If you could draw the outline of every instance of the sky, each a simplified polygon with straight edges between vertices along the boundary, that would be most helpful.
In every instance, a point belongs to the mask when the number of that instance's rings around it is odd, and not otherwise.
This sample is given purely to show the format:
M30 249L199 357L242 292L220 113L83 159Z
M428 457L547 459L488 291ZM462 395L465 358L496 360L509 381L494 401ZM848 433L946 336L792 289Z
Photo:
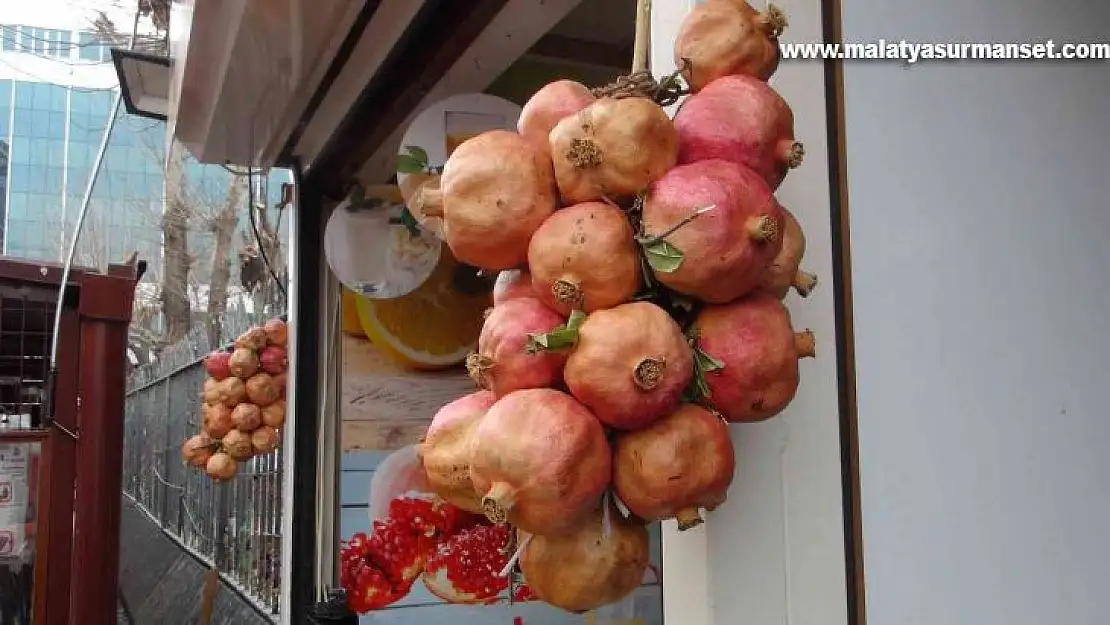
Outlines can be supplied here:
M99 11L103 11L118 25L123 26L122 30L127 30L133 17L137 0L0 0L0 23L60 28L82 29L88 27Z

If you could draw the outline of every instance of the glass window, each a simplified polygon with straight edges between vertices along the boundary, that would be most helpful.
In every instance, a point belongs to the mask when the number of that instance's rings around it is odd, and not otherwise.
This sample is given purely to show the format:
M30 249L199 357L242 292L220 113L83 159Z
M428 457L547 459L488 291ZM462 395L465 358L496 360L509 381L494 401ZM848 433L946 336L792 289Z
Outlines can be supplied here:
M66 158L65 142L64 139L55 139L48 142L49 153L47 159L48 164L52 166L60 167L64 166Z
M30 167L26 165L11 165L11 178L9 181L9 186L13 194L22 192L24 193L30 191Z
M58 40L59 48L59 52L58 56L65 58L71 58L72 42L72 37L70 31L59 31L59 36Z
M32 94L33 96L33 83L19 81L15 81L12 86L15 90L15 103L17 109L29 109L33 107Z
M47 168L46 192L59 198L62 196L63 167L56 167L52 166Z
M36 194L40 194L46 192L47 180L46 172L47 168L39 166L31 166L29 169L30 184L29 185L29 192Z
M81 90L74 90L71 97L70 110L72 115L83 115L89 113L89 104L90 100L88 92Z
M2 28L2 49L5 51L13 51L17 50L17 34L18 36L17 26L9 25L4 25Z
M64 112L58 112L52 111L48 113L48 125L46 129L46 136L52 139L56 139L61 140L65 138L66 128L66 117Z
M29 216L28 207L28 196L24 193L13 191L10 196L9 214L12 220L25 218Z
M0 106L9 106L11 102L11 98L12 80L0 80Z
M49 164L49 145L47 141L31 141L29 144L30 156L29 163L33 166L44 166Z
M46 33L45 29L37 28L31 28L23 27L23 33L27 36L23 37L26 39L29 37L30 41L23 46L24 48L32 51L37 54L47 54L47 46Z
M49 101L50 103L49 110L64 113L66 110L66 97L68 89L66 86L60 85L50 85L49 96Z
M79 51L79 58L88 61L100 61L100 50L98 45L96 45L95 39L91 33L85 32L81 32L78 39Z

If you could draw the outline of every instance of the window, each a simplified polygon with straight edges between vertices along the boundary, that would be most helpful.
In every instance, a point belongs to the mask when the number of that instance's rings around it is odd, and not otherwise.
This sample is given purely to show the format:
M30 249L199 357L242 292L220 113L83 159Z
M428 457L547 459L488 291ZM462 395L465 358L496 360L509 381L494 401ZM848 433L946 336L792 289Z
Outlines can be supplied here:
M2 49L5 51L16 51L18 48L17 43L18 27L13 25L3 25L0 35L2 38Z
M99 44L91 33L85 32L79 33L79 57L81 60L99 62L101 59L102 50L103 46Z

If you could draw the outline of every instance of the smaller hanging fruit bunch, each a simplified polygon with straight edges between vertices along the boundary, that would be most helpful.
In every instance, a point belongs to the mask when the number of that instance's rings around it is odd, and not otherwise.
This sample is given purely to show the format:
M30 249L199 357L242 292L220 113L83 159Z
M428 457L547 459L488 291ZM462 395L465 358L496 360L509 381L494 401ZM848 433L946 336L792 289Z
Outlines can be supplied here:
M286 348L288 336L288 326L282 319L274 319L261 326L253 327L238 337L229 348L212 352L203 361L207 375L201 394L201 431L183 443L182 456L187 464L203 471L216 482L234 479L240 464L256 456L274 452L280 441L280 429L285 423L285 379L288 363Z

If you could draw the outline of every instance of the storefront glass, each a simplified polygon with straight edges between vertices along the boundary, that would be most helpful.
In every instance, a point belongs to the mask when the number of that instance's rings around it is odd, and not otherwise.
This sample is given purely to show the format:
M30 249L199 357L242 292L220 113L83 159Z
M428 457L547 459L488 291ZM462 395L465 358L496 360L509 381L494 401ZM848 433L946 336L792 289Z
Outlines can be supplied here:
M37 485L40 446L38 442L4 441L4 430L0 428L0 625L30 625L31 619L36 527Z

